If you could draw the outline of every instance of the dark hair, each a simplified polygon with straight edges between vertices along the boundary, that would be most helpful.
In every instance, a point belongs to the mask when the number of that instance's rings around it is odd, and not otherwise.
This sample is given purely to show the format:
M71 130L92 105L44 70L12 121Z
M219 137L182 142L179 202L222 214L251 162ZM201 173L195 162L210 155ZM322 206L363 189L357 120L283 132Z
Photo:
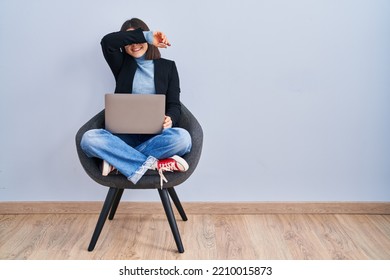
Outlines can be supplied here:
M137 29L139 28L143 30L141 31L150 31L149 27L146 24L146 23L141 20L137 18L132 18L132 19L125 21L122 26L120 30L121 31L125 31L129 29L130 28ZM148 50L147 50L145 55L145 59L150 60L162 58L160 52L157 47L148 43Z

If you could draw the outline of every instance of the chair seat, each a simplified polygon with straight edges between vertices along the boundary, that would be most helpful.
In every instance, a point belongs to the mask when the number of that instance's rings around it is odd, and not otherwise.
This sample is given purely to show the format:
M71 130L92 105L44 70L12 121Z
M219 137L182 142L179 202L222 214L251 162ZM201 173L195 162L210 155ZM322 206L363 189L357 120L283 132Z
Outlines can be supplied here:
M110 187L114 187L124 189L154 189L160 187L160 176L157 170L148 170L138 182L136 185L126 179L124 175L120 173L117 173L114 171L104 178L108 181L107 182L106 186ZM178 180L177 176L181 174L177 172L173 173L169 172L164 172L164 176L167 178L168 182L163 184L163 188L169 188L178 185ZM158 184L158 186L155 185ZM189 174L184 174L187 175ZM183 176L186 177L188 176ZM99 179L102 180L104 179Z

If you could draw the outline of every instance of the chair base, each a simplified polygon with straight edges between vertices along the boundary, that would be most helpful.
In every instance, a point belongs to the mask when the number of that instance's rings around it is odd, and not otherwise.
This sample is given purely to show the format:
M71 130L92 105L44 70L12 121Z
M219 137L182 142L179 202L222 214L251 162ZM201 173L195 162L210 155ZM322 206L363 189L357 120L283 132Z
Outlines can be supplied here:
M184 253L184 248L181 239L172 207L170 201L170 197L171 197L183 221L187 221L187 217L182 206L178 197L173 187L166 189L158 189L158 190L163 206L165 212L179 253ZM104 203L88 248L88 251L93 251L101 232L107 218L111 221L114 217L124 190L111 187L109 190Z

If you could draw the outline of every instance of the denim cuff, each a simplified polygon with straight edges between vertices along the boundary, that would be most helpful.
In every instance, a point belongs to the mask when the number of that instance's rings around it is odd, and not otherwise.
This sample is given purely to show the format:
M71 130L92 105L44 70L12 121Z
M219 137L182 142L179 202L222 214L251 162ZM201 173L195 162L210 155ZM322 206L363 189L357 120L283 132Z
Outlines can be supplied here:
M135 184L139 181L146 172L147 170L152 169L153 169L152 167L157 160L157 159L151 156L150 155L147 159L138 170L136 170L134 174L132 176L128 177L128 180Z

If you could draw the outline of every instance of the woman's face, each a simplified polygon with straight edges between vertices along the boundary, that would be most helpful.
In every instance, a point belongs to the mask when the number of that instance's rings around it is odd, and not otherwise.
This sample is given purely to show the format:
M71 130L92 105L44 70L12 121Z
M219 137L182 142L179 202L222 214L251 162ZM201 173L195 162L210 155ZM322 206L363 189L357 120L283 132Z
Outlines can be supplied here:
M135 58L138 58L144 55L146 52L148 48L148 44L146 43L142 43L140 44L136 44L126 45L125 48L126 53ZM135 28L130 28L125 31L135 30L133 29Z

